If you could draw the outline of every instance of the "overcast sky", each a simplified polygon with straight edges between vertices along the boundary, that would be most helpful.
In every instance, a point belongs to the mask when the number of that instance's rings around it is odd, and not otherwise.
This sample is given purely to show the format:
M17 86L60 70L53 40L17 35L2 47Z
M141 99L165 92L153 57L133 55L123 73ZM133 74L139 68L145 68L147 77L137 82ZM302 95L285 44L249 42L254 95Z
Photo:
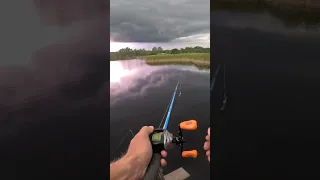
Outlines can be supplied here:
M164 48L180 48L188 46L197 46L210 47L210 0L137 0L133 1L125 0L110 0L110 28L111 52L116 51L123 47L138 48L144 48L149 49L155 46L161 46Z

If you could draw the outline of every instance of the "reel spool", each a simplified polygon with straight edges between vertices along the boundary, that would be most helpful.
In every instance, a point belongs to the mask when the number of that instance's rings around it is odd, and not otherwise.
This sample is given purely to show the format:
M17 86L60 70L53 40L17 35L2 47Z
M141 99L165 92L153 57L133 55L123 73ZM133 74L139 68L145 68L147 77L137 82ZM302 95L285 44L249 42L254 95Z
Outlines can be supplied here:
M153 151L153 155L148 167L146 173L144 177L144 180L154 180L158 176L159 168L160 170L161 151L170 149L174 144L181 147L181 156L185 158L197 158L198 154L197 150L191 150L185 151L183 147L183 145L186 141L184 140L182 130L185 130L192 131L197 129L197 121L195 120L187 120L189 121L184 121L179 124L179 128L178 135L174 137L171 133L164 129L155 129L153 133L150 136L150 140L152 145Z

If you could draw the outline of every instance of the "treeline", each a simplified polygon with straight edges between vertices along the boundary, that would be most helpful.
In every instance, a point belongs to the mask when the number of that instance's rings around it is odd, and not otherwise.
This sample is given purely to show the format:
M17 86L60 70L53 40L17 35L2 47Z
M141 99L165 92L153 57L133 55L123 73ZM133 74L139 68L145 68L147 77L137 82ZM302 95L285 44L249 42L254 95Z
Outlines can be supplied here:
M161 47L153 47L152 50L138 49L123 48L116 52L111 52L111 60L118 60L133 59L139 57L151 55L164 54L170 54L189 53L210 53L210 48L205 48L198 46L194 47L187 47L179 49L175 48L170 50L165 50Z

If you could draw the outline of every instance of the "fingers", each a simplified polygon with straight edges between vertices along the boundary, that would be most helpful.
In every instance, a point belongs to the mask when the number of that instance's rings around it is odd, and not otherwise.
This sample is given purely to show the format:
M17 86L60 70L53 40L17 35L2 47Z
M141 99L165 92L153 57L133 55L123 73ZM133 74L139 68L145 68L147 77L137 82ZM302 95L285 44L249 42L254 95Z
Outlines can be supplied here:
M166 166L167 163L165 159L161 159L161 166L164 166L162 167Z
M139 133L146 135L150 135L154 130L154 127L152 126L146 126L142 127Z
M166 158L167 157L167 153L164 149L162 152L161 150L161 154L163 158ZM165 159L161 159L161 166L164 166L162 167L166 166L167 163Z
M206 141L204 144L204 148L203 146L204 150L206 150L206 155L208 159L209 163L210 161L210 128L209 126L207 133L209 134L205 137Z
M210 151L209 149L206 153L209 163L210 161Z
M206 141L204 144L204 148L203 146L204 150L209 150L210 148L210 141Z
M161 150L161 154L163 158L166 158L167 156L167 152L163 150L162 152Z
M208 141L210 141L210 136L208 135L204 138Z

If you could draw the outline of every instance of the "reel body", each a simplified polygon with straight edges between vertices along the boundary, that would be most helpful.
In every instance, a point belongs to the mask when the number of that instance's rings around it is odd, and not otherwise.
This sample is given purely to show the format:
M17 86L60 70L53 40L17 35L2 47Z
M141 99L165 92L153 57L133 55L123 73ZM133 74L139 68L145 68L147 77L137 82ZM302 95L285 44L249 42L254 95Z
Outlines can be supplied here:
M163 150L167 150L171 148L175 145L180 146L181 148L181 156L185 158L189 157L193 158L197 158L198 153L197 150L193 150L185 151L184 152L183 145L186 142L183 137L182 130L196 130L197 128L197 121L195 120L187 120L189 121L184 121L179 124L179 131L177 136L175 136L168 131L164 129L155 129L153 133L151 134L150 135L150 141L152 145L153 150L153 154L145 175L143 179L144 180L154 180L159 175L160 163L162 157L161 155L161 151Z
M155 129L153 133L150 136L150 140L153 147L154 154L155 153L159 153L163 150L167 150L173 148L174 144L181 147L181 156L184 157L188 157L197 158L197 150L194 150L184 151L183 145L186 141L184 139L183 135L182 130L196 130L197 128L197 121L195 120L187 120L189 121L184 121L180 123L178 128L179 128L178 134L179 135L175 136L173 134L166 130L162 129Z

